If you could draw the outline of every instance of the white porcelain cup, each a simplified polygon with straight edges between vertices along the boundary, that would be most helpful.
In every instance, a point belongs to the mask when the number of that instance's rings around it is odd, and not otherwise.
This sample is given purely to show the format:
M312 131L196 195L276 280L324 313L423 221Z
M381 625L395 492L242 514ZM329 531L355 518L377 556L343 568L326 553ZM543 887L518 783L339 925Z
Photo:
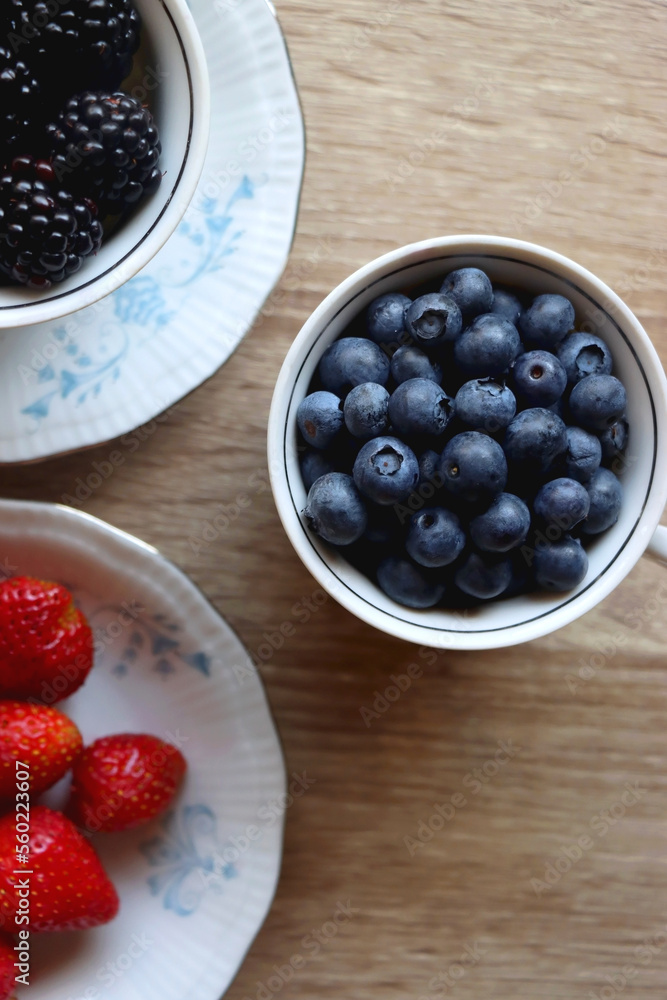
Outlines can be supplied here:
M0 286L0 329L24 326L54 320L87 307L116 290L144 267L161 248L176 228L194 195L204 164L208 143L210 119L210 88L204 49L186 0L133 0L142 19L142 45L135 57L133 73L122 87L151 109L159 130L162 148L160 166L163 176L158 191L143 200L118 230L105 239L99 252L87 258L78 272L45 291L32 291L21 285Z
M658 526L667 497L667 381L657 354L640 322L616 294L597 277L569 259L543 247L507 238L474 235L436 238L397 249L362 267L333 290L304 324L289 351L277 380L269 419L268 454L272 488L279 515L295 550L320 585L352 613L380 630L412 642L441 648L464 649L496 648L535 639L569 623L591 609L615 589L646 551L667 560L667 528ZM406 291L429 280L436 284L450 270L467 266L481 267L495 283L517 286L531 294L559 293L569 297L575 308L578 328L594 332L607 342L614 358L614 371L627 389L630 432L627 450L615 468L624 487L624 502L617 524L588 545L589 571L580 585L566 594L534 593L491 602L464 612L439 609L413 610L393 602L376 584L345 561L344 552L326 544L309 531L302 515L306 500L296 449L296 413L324 351L376 296L391 291Z

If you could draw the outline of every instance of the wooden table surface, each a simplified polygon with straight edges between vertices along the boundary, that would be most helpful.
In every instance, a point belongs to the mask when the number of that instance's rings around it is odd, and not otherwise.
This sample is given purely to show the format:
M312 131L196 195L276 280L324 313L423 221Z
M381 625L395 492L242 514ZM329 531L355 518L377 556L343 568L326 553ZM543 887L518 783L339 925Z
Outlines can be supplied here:
M592 269L627 299L667 362L666 234L667 200L667 8L655 0L529 0L520 4L487 0L342 0L331 6L308 0L278 0L278 13L289 45L306 121L309 154L293 253L280 286L285 295L220 372L181 403L92 495L83 508L154 544L192 576L241 636L259 664L291 771L315 780L287 812L284 863L275 903L228 994L229 1000L334 997L487 1000L625 997L664 1000L667 990L667 669L664 652L667 581L661 568L645 559L613 595L582 620L545 639L493 653L433 653L381 635L322 596L283 535L269 490L256 491L233 525L198 553L191 540L265 468L265 431L274 380L290 342L309 313L332 287L358 266L394 246L443 233L499 233L544 243ZM119 444L2 472L4 495L57 501ZM377 697L413 664L411 684L393 704ZM264 635L293 624L293 635L268 657Z

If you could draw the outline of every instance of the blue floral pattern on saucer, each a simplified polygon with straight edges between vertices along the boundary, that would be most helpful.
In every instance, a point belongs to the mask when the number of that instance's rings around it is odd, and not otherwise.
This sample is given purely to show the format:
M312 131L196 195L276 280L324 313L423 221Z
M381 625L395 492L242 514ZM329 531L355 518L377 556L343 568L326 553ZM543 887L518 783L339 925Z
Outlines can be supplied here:
M162 613L150 613L143 609L131 613L131 625L118 630L118 623L123 614L123 609L116 606L105 604L87 613L95 641L99 647L116 648L116 639L123 638L123 647L113 668L113 673L120 678L128 676L136 663L141 660L143 669L147 668L159 675L164 680L175 674L184 666L206 677L211 677L212 658L205 650L189 648L183 633L183 625L172 620ZM107 626L101 623L109 620ZM115 625L113 634L110 628Z
M34 400L22 408L21 412L34 419L33 431L50 416L51 406L56 399L69 400L77 407L86 402L90 394L97 397L105 384L114 383L121 377L131 343L143 344L187 308L190 295L196 292L196 285L202 277L222 269L227 258L236 253L245 230L234 225L234 206L240 201L253 199L256 185L245 175L228 200L206 197L199 199L195 210L188 212L172 237L174 254L177 264L168 263L151 273L146 269L112 294L114 316L117 322L101 324L96 338L92 338L85 320L98 314L97 306L90 307L81 314L82 323L78 332L71 332L62 323L53 331L52 338L60 348L54 361L48 361L36 372Z
M182 917L189 916L196 911L205 893L211 891L219 895L223 890L225 881L235 878L238 873L235 865L223 859L217 836L217 820L212 810L205 805L183 806L179 811L167 813L161 824L162 832L150 840L141 844L139 848L151 867L158 870L147 879L152 895L162 897L163 907Z

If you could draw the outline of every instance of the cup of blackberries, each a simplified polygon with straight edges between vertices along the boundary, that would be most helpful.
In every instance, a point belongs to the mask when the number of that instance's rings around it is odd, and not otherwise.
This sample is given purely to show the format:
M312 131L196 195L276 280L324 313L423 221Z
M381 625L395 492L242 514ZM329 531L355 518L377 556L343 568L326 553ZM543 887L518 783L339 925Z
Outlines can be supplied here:
M576 619L612 591L646 551L665 559L667 530L658 526L667 496L667 474L659 459L667 444L667 382L655 349L635 315L598 277L554 251L521 241L493 236L441 237L403 247L367 264L337 287L308 319L287 355L276 385L269 422L268 455L273 491L280 517L296 552L322 586L355 615L384 631L413 642L445 648L489 649L537 638Z
M19 326L50 320L82 308L115 290L147 263L173 232L195 191L205 158L209 121L209 90L204 51L186 0L3 0L0 10L0 327Z

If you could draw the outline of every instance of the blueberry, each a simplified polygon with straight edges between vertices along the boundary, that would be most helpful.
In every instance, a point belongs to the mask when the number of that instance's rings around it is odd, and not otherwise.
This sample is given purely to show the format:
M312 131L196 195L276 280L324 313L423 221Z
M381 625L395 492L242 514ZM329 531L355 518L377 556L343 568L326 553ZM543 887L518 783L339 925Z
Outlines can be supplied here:
M297 412L297 424L301 433L308 444L320 449L326 448L331 444L343 425L343 405L339 397L328 391L316 391L303 399L299 405Z
M567 445L567 437L565 424L559 416L544 408L530 408L520 412L512 421L507 428L504 441L504 449L508 461L522 467L533 467L539 471L545 471L558 456L565 452Z
M620 482L612 471L601 466L595 473L587 486L590 499L590 506L588 516L582 527L582 532L588 535L598 534L603 532L617 522L622 503L623 490Z
M629 434L629 426L627 421L624 417L620 417L605 429L599 436L602 453L602 459L607 463L611 461L624 451L627 446Z
M409 560L395 556L389 556L380 563L377 572L377 577L379 585L386 595L398 603L413 608L422 609L431 607L439 602L444 595L445 589L443 585L430 579L429 575Z
M343 412L345 424L349 432L356 438L367 439L379 436L386 430L388 423L388 412L389 394L384 386L374 383L364 383L353 388L346 397Z
M433 450L426 450L419 458L419 488L425 485L434 487L434 491L442 487L443 483L439 469L440 465L440 454ZM433 496L432 492L429 496Z
M488 500L502 491L507 479L507 462L502 448L494 439L483 433L476 431L466 431L454 436L446 445L441 456L440 470L446 490L453 495L471 503Z
M306 491L309 491L314 482L322 476L336 470L333 462L329 456L318 450L309 450L300 458L300 469L302 478Z
M626 393L623 384L613 375L591 375L584 378L573 387L569 401L570 410L574 421L585 429L595 431L603 431L625 412L626 404Z
M445 342L454 340L460 335L462 327L462 318L460 308L451 296L435 293L428 293L414 300L406 311L406 328L419 344L427 346L435 346Z
M586 485L600 465L602 452L600 440L594 435L582 428L576 427L567 427L567 448L563 457L563 469L566 476Z
M559 592L570 590L583 581L588 569L588 557L579 540L567 536L554 542L544 541L537 545L534 554L533 569L536 582L543 589Z
M455 270L449 273L441 285L440 292L450 296L454 299L464 317L471 318L479 314L492 311L493 297L493 289L489 278L482 270L472 267L468 267Z
M529 309L522 313L519 322L519 327L525 341L532 347L552 350L574 327L575 313L572 303L566 298L558 294L543 294L537 296L533 301Z
M402 434L421 434L438 435L444 432L453 415L453 402L441 387L434 382L427 379L415 378L407 381L398 386L391 395L388 409L389 419L394 430Z
M545 483L539 490L535 498L533 506L535 514L539 517L548 525L555 525L563 531L569 531L577 524L587 517L590 505L590 498L587 490L584 485L573 479L567 478L558 478Z
M476 546L484 551L504 553L521 544L526 538L530 527L531 517L529 508L519 497L508 493L501 493L496 496L487 510L470 522L470 535Z
M367 311L367 329L368 335L376 344L390 348L394 348L408 339L405 327L405 313L407 308L411 303L411 299L400 293L387 293L378 297L371 302Z
M320 378L325 389L344 397L352 387L368 382L374 382L384 386L387 382L390 370L390 362L379 346L366 338L348 337L336 341L324 352L319 365Z
M415 562L425 567L434 568L448 565L459 556L466 544L466 537L458 517L452 512L442 507L424 508L412 516L406 540L406 550Z
M454 359L461 371L470 377L479 377L499 375L507 370L517 355L520 345L519 333L514 325L500 316L487 313L475 318L454 344Z
M419 481L419 467L416 457L410 448L396 437L382 436L363 444L354 463L353 475L356 486L367 497L382 505L389 505L403 501L412 493Z
M442 371L439 365L433 362L424 352L414 345L406 345L399 348L393 356L391 363L391 374L397 385L414 378L428 379L439 384L442 379Z
M494 433L508 425L516 414L516 400L512 391L501 382L490 378L467 381L457 392L454 402L455 416L464 423L477 430L484 430L488 433Z
M582 332L573 332L558 345L557 355L567 374L568 382L575 383L592 374L611 374L613 362L610 350L602 339L590 333Z
M535 350L524 353L516 361L513 368L514 385L516 392L529 406L547 408L558 401L567 386L567 378L564 367L555 355L543 350Z
M494 288L492 305L489 311L506 319L516 327L522 311L522 307L518 297L506 289L500 288Z
M341 472L330 472L319 478L312 486L308 494L307 505L303 513L311 530L328 542L335 545L348 545L359 539L365 531L367 523L367 513L365 505L351 477Z
M500 559L473 552L467 558L463 564L457 571L454 578L455 582L459 589L470 596L480 599L487 600L497 597L508 589L512 580L512 564L510 559Z

